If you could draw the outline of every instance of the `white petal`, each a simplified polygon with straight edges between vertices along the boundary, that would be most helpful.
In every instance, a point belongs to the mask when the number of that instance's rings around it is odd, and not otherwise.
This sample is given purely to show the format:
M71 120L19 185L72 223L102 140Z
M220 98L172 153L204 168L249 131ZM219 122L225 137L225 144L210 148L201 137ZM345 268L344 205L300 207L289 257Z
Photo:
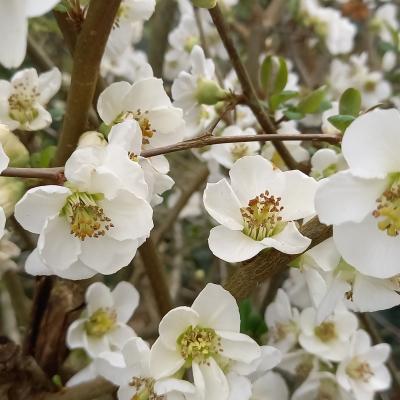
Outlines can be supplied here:
M85 337L85 332L84 327L86 322L87 321L83 319L79 319L75 321L69 326L67 333L66 340L67 345L70 349L83 348L85 344L84 335Z
M113 298L111 294L110 289L104 284L100 282L95 282L89 286L86 292L85 296L88 312L90 316L95 312L100 309L113 309Z
M266 247L262 242L256 241L247 236L240 231L229 229L222 225L212 228L211 230L208 241L209 246L214 255L228 262L239 262L247 260L253 257L266 248Z
M148 118L151 123L151 127L156 131L155 136L166 135L176 130L181 130L181 138L176 141L181 141L183 138L183 126L184 122L183 118L183 114L182 109L170 106L168 107L162 107L154 108L149 111L147 115ZM152 143L152 137L149 142ZM154 145L158 145L155 142Z
M181 356L178 351L173 351L164 346L162 342L159 337L153 345L151 349L150 360L150 368L153 375L155 379L158 379L171 376L174 374L184 365L185 361Z
M298 254L303 252L310 246L311 240L300 233L297 227L295 222L288 222L285 227L279 234L264 239L260 242L267 248L272 247L281 252L288 254Z
M228 398L229 393L229 389L228 382L225 375L220 368L213 358L210 358L207 363L200 364L194 363L192 367L193 369L194 382L196 387L199 387L203 390L204 396L203 398L209 400L223 400Z
M55 216L47 220L38 241L38 249L40 256L47 265L52 269L56 271L66 269L79 259L77 258L81 252L81 241L70 233L70 226L65 217Z
M41 105L46 105L55 94L57 93L61 86L62 81L62 77L61 73L58 68L52 68L49 72L43 73L39 76L39 91L40 95L38 99Z
M127 385L130 381L134 375L132 372L138 372L134 371L126 365L122 354L118 352L114 352L106 351L94 360L95 367L98 372L98 374L116 385Z
M1 39L0 44L0 63L4 65L7 68L15 68L21 65L26 53L27 30L28 26L25 7L26 7L26 0L17 0L13 1L5 0L0 0L0 35Z
M131 89L131 85L127 82L116 82L107 87L100 95L98 100L97 109L101 119L107 124L111 124L116 117L123 111L133 111L123 109L123 99Z
M0 143L0 173L4 171L7 167L9 163L9 158L6 154L4 150L2 145Z
M248 378L234 373L228 373L227 377L229 385L230 391L228 400L252 400L252 384Z
M71 387L95 379L98 375L95 367L93 362L87 366L82 369L68 380L66 384L67 387Z
M385 343L381 343L372 347L367 353L363 355L363 359L364 359L373 367L378 366L381 364L385 363L388 359L391 352L391 348L389 344Z
M128 322L131 317L138 306L140 297L139 293L135 287L128 282L120 281L114 289L111 294L113 299L114 307L117 313L117 318L118 322L124 323Z
M111 130L108 136L108 140L110 144L117 145L123 148L127 151L132 153L136 155L140 155L141 151L142 143L142 132L138 123L136 120L127 120L123 122L115 125L114 125Z
M93 358L95 358L105 351L110 351L109 344L106 338L106 336L98 337L90 336L86 335L85 337L86 341L85 349L89 355Z
M377 221L372 215L365 218L365 220L358 224L350 222L334 227L333 235L337 248L347 262L362 273L368 275L379 278L389 278L400 273L400 267L399 263L400 255L399 237L390 237L385 232L378 229L377 225Z
M54 6L60 2L60 0L26 0L26 15L29 17L37 17L42 15L50 11Z
M364 114L355 120L346 131L342 143L342 150L345 158L348 163L351 170L356 174L361 176L382 177L391 172L400 172L400 161L396 149L400 148L400 136L398 128L400 124L400 112L394 109L389 110L376 110Z
M172 392L179 392L188 394L192 394L195 392L195 388L192 383L183 380L177 379L167 379L163 380L159 380L156 382L154 387L156 394L161 395L166 395ZM169 396L167 396L168 400L169 400Z
M204 205L209 214L220 224L225 226L233 230L243 230L243 218L240 211L241 206L235 194L226 179L223 179L216 183L208 183L203 196Z
M0 207L0 240L3 236L5 231L6 217L5 213L2 207Z
M280 213L284 221L290 221L304 218L315 213L314 204L314 199L318 184L316 180L299 171L295 170L283 172L285 182L285 186L283 190L280 194L281 200L279 204L285 208Z
M199 324L202 326L209 327L218 330L237 332L240 332L240 316L238 307L235 299L229 292L219 285L209 283L199 294L192 304L192 309L198 313L199 317Z
M217 333L221 340L221 345L223 350L221 353L222 356L232 360L250 363L255 360L261 356L261 352L260 347L256 342L247 335L235 332L223 331L218 330Z
M355 176L349 171L342 171L320 182L315 198L315 207L318 215L321 222L327 224L339 224L350 221L359 222L369 213L370 213L377 207L376 199L380 197L384 191L387 185L386 179L374 179L360 178Z
M47 218L56 216L64 205L67 197L72 193L67 187L51 185L33 188L27 191L20 201L16 204L15 211L15 217L20 224L26 229L34 233L40 233L45 224Z
M278 195L282 192L285 182L283 175L279 170L274 170L272 163L261 156L260 155L243 157L234 164L229 173L231 180L231 185L242 205L247 205L249 200L263 193L267 190L274 195Z
M326 272L333 271L338 265L340 261L341 256L337 250L332 237L328 239L315 246L309 250L304 254L304 264L310 264L314 267L319 268Z
M386 366L382 365L374 370L374 374L371 378L369 383L373 388L375 391L385 390L391 387L392 378Z
M120 349L132 338L136 336L136 334L134 330L130 327L124 324L118 324L118 326L116 327L106 335L110 343L118 349Z
M199 321L199 316L197 312L190 308L181 306L183 307L178 307L168 312L162 319L159 325L159 329L160 339L165 346L172 350L176 350L177 346L177 340L190 326L194 327L198 325Z
M265 375L264 375L256 380L253 385L253 393L252 400L288 400L289 396L289 391L284 379L278 374L274 372L269 372Z

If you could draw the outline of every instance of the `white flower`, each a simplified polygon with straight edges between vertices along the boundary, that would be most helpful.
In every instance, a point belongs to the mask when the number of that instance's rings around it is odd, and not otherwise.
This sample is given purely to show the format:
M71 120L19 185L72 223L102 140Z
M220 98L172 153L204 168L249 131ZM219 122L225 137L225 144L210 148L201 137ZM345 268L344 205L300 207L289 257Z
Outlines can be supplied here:
M339 365L336 374L338 382L344 389L352 392L357 400L373 400L375 392L385 390L390 387L391 379L389 372L384 363L388 359L390 351L390 346L385 343L381 343L372 347L370 338L365 331L359 330L354 335L352 339L348 355Z
M147 195L147 187L140 167L131 161L125 151L117 146L108 146L108 148L98 147L86 147L77 149L75 154L67 162L64 173L68 180L65 187L50 185L30 189L18 203L15 209L15 216L24 228L31 232L40 234L37 247L28 258L25 266L28 273L35 275L46 274L55 274L68 279L81 279L93 276L97 273L110 274L127 265L133 258L138 247L148 236L153 226L151 207L145 199ZM128 178L132 191L126 190L123 185L127 185ZM91 157L79 159L91 152Z
M301 382L314 373L320 369L321 361L317 357L310 353L302 349L301 349L290 352L284 355L283 359L279 365L279 369L290 374L295 377L297 381ZM330 365L325 359L324 365Z
M348 167L342 153L338 153L332 149L324 148L316 151L311 158L311 171L310 175L318 180L328 177L340 171L347 169Z
M285 353L289 351L298 343L299 323L299 313L297 309L291 307L289 299L286 293L281 289L279 289L275 299L267 308L265 314L265 319L268 329L268 343L276 347Z
M150 349L147 343L140 338L136 337L129 340L124 346L121 353L105 352L100 355L94 362L96 366L96 370L99 374L119 387L118 392L118 400L145 399L185 400L184 394L194 394L195 390L194 386L189 382L175 378L157 379L150 367Z
M211 251L218 257L229 262L237 262L250 259L261 251L271 247L288 254L295 254L303 252L310 245L310 239L301 235L294 221L308 216L314 213L313 201L317 182L299 171L292 171L282 172L274 167L269 161L260 156L246 156L237 161L229 172L231 183L224 179L216 183L208 183L204 193L204 205L208 212L220 225L210 230L209 243Z
M127 82L121 82L113 83L100 94L98 102L98 111L101 118L106 124L111 125L122 122L128 119L132 119L137 120L141 128L145 147L161 147L176 143L182 140L183 134L184 121L182 117L182 110L172 106L171 102L164 89L162 80L152 77L146 77L137 81L132 85Z
M190 369L199 398L203 400L227 400L229 393L228 382L224 372L237 363L242 364L250 364L261 356L260 346L248 336L240 333L240 319L239 310L235 300L231 294L218 285L208 284L198 296L191 307L178 307L169 312L162 320L159 327L160 336L154 344L151 350L150 367L156 379L166 378L171 376L181 369Z
M395 4L384 4L376 10L374 18L378 24L380 29L380 36L382 40L392 43L393 39L392 32L398 31L400 25L397 16L398 10Z
M110 132L108 138L110 146L119 146L125 150L129 155L133 162L137 161L143 171L144 176L148 189L148 194L147 198L153 207L163 201L161 195L172 187L174 183L173 179L168 176L169 168L168 160L163 155L149 158L140 157L143 139L142 132L138 122L134 120L128 120L114 126Z
M52 9L60 0L0 0L0 35L1 39L0 50L0 63L7 68L16 68L21 64L25 56L28 26L28 18L37 17L46 13Z
M353 313L343 310L338 310L323 322L319 324L316 318L317 311L311 307L302 311L300 318L300 328L301 332L299 336L299 343L305 350L325 360L332 361L339 361L344 359L347 355L349 344L349 340L352 335L357 329L358 321L356 317Z
M206 59L202 47L195 45L192 50L190 56L191 69L190 73L182 71L174 81L171 89L175 105L183 109L185 121L194 124L199 124L203 116L205 105L214 105L220 100L224 100L227 94L223 89L221 89L215 79L215 65L211 59Z
M237 160L245 156L253 155L257 154L260 148L259 142L255 141L256 142L232 143L228 143L211 146L210 150L201 155L206 159L214 159L225 168L230 169ZM231 125L224 129L221 134L221 137L230 136L234 136L257 135L256 131L252 128L248 128L243 130L239 127L235 125Z
M313 374L299 387L294 392L291 400L316 400L320 399L331 400L354 400L354 397L339 386L335 376L328 372L318 372Z
M37 71L33 68L18 71L12 78L10 82L3 80L0 81L0 121L8 126L12 130L18 129L30 131L34 131L42 129L50 125L52 120L50 113L44 107L61 87L61 74L59 70L55 68L38 76Z
M346 131L342 144L343 154L350 170L340 172L321 182L315 198L316 209L322 223L334 225L334 240L339 252L347 262L364 274L380 278L390 278L400 273L400 235L400 160L396 150L400 144L400 113L396 110L376 110L363 115L353 122Z
M103 352L121 349L130 338L136 335L133 329L127 325L128 322L138 305L139 301L139 294L133 285L127 282L120 282L112 292L104 283L96 282L89 286L86 292L86 309L82 317L73 322L68 329L66 341L69 348L72 349L82 348L87 352L90 357L94 358L98 356Z
M400 304L400 296L397 292L400 288L400 284L397 277L390 279L380 279L371 277L358 272L357 269L346 263L341 257L335 246L332 237L309 250L301 256L301 268L304 272L314 303L318 310L317 315L317 321L321 322L334 311L337 304L341 301L345 301L347 306L354 311L361 312L371 312L393 307Z

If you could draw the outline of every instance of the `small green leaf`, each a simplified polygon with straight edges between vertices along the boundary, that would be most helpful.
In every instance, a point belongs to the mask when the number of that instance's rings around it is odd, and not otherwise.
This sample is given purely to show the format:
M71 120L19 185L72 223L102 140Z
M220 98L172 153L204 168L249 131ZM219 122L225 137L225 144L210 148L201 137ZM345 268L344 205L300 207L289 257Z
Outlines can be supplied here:
M265 93L269 96L283 91L287 83L288 77L288 72L286 62L283 57L267 56L264 60L261 66L260 73L260 82L263 89Z
M297 109L288 109L283 112L286 117L290 120L300 120L304 118L305 116L305 114L296 110Z
M328 118L329 122L343 133L347 128L355 119L355 117L351 115L336 115Z
M44 148L40 151L32 154L31 157L30 162L32 166L32 167L41 168L47 168L50 166L53 159L55 155L57 147L53 145L51 145Z
M359 91L353 88L348 88L342 95L340 99L339 106L339 115L350 115L356 117L358 116L361 109L361 95Z
M294 91L281 91L283 92L272 95L269 99L269 107L271 111L275 111L279 106L280 105L297 96L298 96L298 92Z
M304 114L311 114L320 112L322 103L324 102L326 94L326 86L322 86L309 94L304 98L300 102L297 107L298 111Z

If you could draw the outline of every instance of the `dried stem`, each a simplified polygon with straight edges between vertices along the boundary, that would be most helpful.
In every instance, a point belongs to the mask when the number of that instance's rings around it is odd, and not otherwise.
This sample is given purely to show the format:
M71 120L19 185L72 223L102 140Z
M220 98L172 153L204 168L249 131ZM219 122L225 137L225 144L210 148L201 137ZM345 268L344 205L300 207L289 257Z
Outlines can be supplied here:
M250 261L244 263L235 271L224 287L231 292L234 297L238 300L246 298L253 292L256 287L279 272L286 268L290 262L299 256L282 253L274 249L260 253ZM300 231L304 236L309 237L312 241L310 247L314 247L332 235L332 228L328 226L321 224L316 217L301 227Z
M90 3L87 14L80 33L77 40L74 52L74 63L71 78L71 85L68 96L63 128L60 138L56 156L56 165L63 165L72 153L75 148L80 136L85 130L87 123L90 109L97 84L100 64L108 37L113 25L115 17L122 0L97 0Z
M276 132L276 128L266 112L263 109L258 99L254 88L247 72L228 32L228 29L221 11L217 4L215 7L209 10L210 14L223 43L227 51L240 83L247 103L253 112L258 122L266 133L275 134ZM277 151L287 166L291 169L297 169L298 165L282 142L272 141Z
M153 238L150 236L146 241L139 249L140 254L147 274L151 284L160 314L162 317L173 308L172 301L165 275L165 271L156 248Z

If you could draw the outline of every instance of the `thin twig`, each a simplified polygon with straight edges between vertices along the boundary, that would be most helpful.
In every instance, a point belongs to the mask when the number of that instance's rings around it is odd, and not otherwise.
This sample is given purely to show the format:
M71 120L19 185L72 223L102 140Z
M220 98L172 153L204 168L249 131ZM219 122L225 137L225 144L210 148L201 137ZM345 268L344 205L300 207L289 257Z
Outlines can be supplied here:
M300 255L294 255L282 253L274 249L270 249L269 251L260 253L251 260L242 264L232 275L225 286L238 301L247 297L260 285L265 281L286 268L290 262ZM310 248L315 246L332 235L332 227L324 225L319 222L317 216L314 219L301 227L300 232L305 236L312 240Z
M217 4L215 7L209 10L210 14L232 63L232 65L235 70L248 104L265 133L276 134L276 128L266 112L263 109L258 99L254 88L247 72L228 32L228 29L221 11ZM297 169L298 165L283 143L276 141L271 141L279 154L287 166L291 169Z

